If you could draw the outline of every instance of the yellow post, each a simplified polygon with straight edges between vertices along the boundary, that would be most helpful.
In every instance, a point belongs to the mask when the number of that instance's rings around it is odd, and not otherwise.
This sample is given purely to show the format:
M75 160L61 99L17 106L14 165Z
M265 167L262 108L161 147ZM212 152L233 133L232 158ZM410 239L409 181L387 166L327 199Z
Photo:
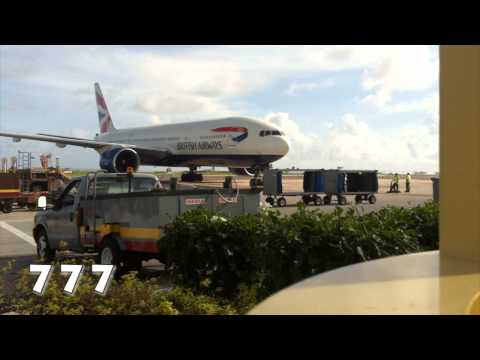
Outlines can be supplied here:
M472 299L480 289L480 85L480 46L445 46L440 47L440 275L440 312L444 314L457 314L477 312L477 304L473 305Z
M480 261L480 46L451 46L445 45L440 47L440 184L440 248L441 254L460 259Z

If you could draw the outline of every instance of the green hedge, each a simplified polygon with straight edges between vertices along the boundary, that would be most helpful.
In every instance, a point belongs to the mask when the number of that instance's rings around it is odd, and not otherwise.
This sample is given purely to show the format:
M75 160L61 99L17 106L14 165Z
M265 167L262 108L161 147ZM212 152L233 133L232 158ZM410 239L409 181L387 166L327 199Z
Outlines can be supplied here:
M0 270L0 314L11 311L27 315L136 315L143 314L166 315L175 315L190 314L194 315L237 314L246 312L239 301L236 309L236 302L227 302L223 299L213 297L203 294L196 294L189 289L179 287L165 288L165 284L159 278L145 279L138 278L136 272L131 272L118 280L114 280L105 296L96 294L94 289L98 281L98 276L92 275L90 271L85 271L73 296L66 295L63 290L68 278L57 271L53 272L44 294L40 296L33 293L32 289L37 278L29 273L28 269L23 270L16 281L13 291L8 292L3 288L5 284L1 281L4 275L12 270L10 265ZM92 266L92 261L79 261L88 267ZM61 263L78 263L78 260L68 260ZM60 264L56 263L54 268L59 269Z
M167 267L172 270L175 283L214 296L219 296L229 299L236 299L241 290L248 289L259 300L287 286L318 273L358 262L438 248L438 204L431 202L411 209L389 207L373 213L359 214L352 208L345 210L338 208L331 214L307 210L300 204L297 212L290 216L283 216L277 211L266 211L258 215L246 215L235 217L220 217L201 209L189 212L177 218L167 229L159 244L167 255Z
M130 273L118 281L113 282L106 296L98 296L93 290L98 278L86 271L74 296L65 295L63 291L67 278L58 272L54 273L43 297L31 293L35 279L26 269L16 282L14 292L8 296L4 290L3 275L12 271L11 264L0 271L0 312L15 311L25 314L244 314L265 297L283 288L315 274L362 261L438 248L438 204L431 202L411 209L389 207L374 213L360 214L351 208L346 210L339 208L329 214L318 211L307 211L302 205L292 216L283 216L277 211L267 211L257 215L247 215L223 218L203 210L192 211L179 217L166 228L165 235L160 241L160 245L167 255L167 267L172 270L174 287L165 291L165 280L158 278L143 280ZM87 267L92 262L82 261Z

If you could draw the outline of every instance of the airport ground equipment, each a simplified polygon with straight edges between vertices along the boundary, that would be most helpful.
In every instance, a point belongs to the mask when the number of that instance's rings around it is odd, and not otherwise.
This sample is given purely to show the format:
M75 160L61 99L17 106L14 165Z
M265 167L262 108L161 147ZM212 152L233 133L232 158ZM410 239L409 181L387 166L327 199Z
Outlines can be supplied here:
M395 188L393 179L390 183L390 186L388 191L386 192L389 193L400 193L400 190L397 188L399 187Z
M162 261L165 255L159 247L158 243L165 227L179 215L196 208L203 207L221 214L236 215L259 212L260 192L252 190L228 189L196 189L182 190L158 189L155 185L158 179L155 175L137 173L125 174L96 172L72 180L57 200L54 206L38 211L35 216L33 234L37 244L38 257L48 260L54 259L56 251L64 246L71 251L83 253L98 253L98 262L105 264L112 264L130 269L139 269L142 260L155 259Z
M16 201L21 195L19 180L18 176L16 174L7 172L2 172L0 175L0 211L7 213L11 212L13 208L13 205Z
M440 183L439 177L432 177L431 180L432 180L433 190L433 200L436 202L440 201L439 200L439 181Z
M324 170L322 171L325 183L325 196L323 200L324 204L327 205L331 204L332 198L337 197L338 205L345 205L347 201L346 195L354 195L356 205L366 201L373 205L376 201L375 195L378 191L378 171L374 170L355 170L333 169L331 170Z
M273 206L284 207L287 205L286 197L301 196L303 201L306 205L313 204L318 206L323 204L322 196L320 195L324 193L323 185L323 181L321 178L321 170L304 170L304 191L294 192L284 192L282 180L284 171L276 169L268 169L264 171L263 186L263 192L267 197L266 202Z
M35 210L38 198L45 195L51 198L55 196L58 191L63 190L63 186L70 180L63 172L59 166L53 167L48 167L48 160L52 155L42 154L40 157L42 167L32 167L32 153L19 151L17 157L12 157L10 167L7 166L6 161L2 161L2 168L0 174L0 207L4 212L8 212L12 211L14 205L21 208L26 207L31 210Z

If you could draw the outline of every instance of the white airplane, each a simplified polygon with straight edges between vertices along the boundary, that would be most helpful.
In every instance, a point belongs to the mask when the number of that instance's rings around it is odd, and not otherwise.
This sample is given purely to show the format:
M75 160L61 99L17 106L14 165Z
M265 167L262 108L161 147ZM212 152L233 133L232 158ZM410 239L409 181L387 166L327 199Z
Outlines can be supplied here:
M100 168L112 172L126 172L129 166L136 171L140 165L179 167L188 167L191 171L182 175L182 181L202 181L202 176L195 171L200 166L217 166L228 167L233 174L253 176L287 154L289 150L289 144L284 133L274 126L266 122L242 117L235 117L166 125L161 125L117 130L114 125L98 83L94 84L99 119L100 131L93 140L40 133L34 135L13 133L0 133L0 136L12 138L15 143L24 139L51 142L62 148L69 145L95 149L100 155Z

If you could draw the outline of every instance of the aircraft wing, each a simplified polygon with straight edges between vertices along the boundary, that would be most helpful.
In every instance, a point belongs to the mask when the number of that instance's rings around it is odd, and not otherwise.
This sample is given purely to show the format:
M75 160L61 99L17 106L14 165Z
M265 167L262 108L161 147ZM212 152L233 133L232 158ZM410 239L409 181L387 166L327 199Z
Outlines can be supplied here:
M103 149L116 148L118 147L135 149L141 158L149 158L153 157L157 159L166 158L172 154L167 150L163 150L147 148L142 148L135 145L118 143L107 142L63 136L42 134L36 134L34 135L30 134L6 133L0 132L0 137L8 137L12 138L14 142L18 142L23 139L41 141L54 143L61 146L64 145L70 145L99 150Z
M124 147L128 147L131 145L124 144L120 144L105 142L101 142L93 140L72 138L56 136L46 135L39 135L12 133L6 133L0 132L0 136L4 137L8 137L13 138L14 142L18 142L23 139L50 142L62 145L68 145L79 146L87 148L100 149L106 147L114 147L119 146Z

